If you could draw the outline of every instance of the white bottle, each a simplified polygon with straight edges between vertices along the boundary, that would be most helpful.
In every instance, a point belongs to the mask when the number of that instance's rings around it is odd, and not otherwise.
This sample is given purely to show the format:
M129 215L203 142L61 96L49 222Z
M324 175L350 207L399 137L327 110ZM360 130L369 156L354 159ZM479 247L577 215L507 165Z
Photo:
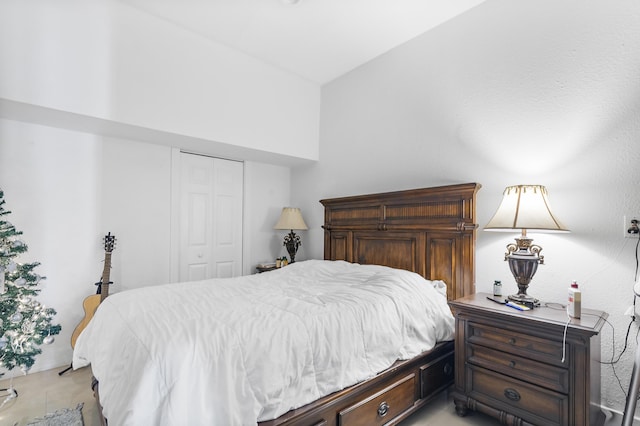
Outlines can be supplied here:
M568 297L567 312L570 317L576 318L580 318L581 314L581 292L578 288L578 285L576 281L572 281L571 285L568 290Z

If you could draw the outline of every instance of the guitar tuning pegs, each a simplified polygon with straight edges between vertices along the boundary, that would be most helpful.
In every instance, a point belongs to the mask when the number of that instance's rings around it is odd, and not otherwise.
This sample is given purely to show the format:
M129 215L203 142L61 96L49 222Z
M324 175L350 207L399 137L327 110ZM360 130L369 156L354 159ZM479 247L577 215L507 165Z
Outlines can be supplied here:
M108 234L103 237L105 251L110 252L112 251L115 245L116 240L115 236L111 235L110 231Z

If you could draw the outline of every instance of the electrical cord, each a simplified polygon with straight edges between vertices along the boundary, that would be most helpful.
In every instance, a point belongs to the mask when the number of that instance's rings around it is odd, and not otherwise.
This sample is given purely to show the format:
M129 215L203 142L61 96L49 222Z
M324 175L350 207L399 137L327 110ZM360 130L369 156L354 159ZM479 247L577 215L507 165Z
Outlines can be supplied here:
M571 317L567 314L568 318L566 323L565 323L563 335L562 355L562 357L561 362L564 363L565 362L566 350L566 337L568 326L571 321Z
M627 393L625 390L621 380L615 368L616 365L620 360L622 356L626 351L628 346L628 339L630 332L631 326L634 322L633 319L629 322L625 336L624 342L624 346L622 350L615 360L615 327L606 319L604 319L605 323L611 327L612 331L612 352L610 361L597 361L602 365L607 365L611 366L612 371L615 378L626 399ZM592 314L586 314L589 315L594 315Z
M638 267L640 263L640 261L638 258L638 248L640 245L640 239L639 237L637 242L636 240L636 271L635 278L634 282L638 281Z
M563 336L562 351L562 355L561 362L564 363L566 356L566 338L568 327L571 321L572 317L567 313L567 320L564 326ZM555 310L565 310L567 306L557 302L545 302L545 307Z
M612 328L612 352L610 361L597 361L602 365L610 365L614 376L626 399L627 393L616 371L615 366L621 359L628 347L628 342L632 324L638 319L635 315L637 299L640 295L636 293L634 287L633 298L633 312L626 331L624 341L624 345L621 352L616 357L615 350L615 327L605 318L602 319ZM635 264L634 283L638 283L640 268L640 238L637 239L635 250ZM567 307L564 304L555 302L547 302L544 307L557 310L563 310ZM564 327L563 340L563 350L562 361L564 364L565 356L565 348L567 328L570 323L571 318L570 316ZM636 332L636 343L638 343L638 337L640 334L640 326ZM623 245L614 260L618 258L624 249ZM583 313L583 315L598 315L587 313ZM640 351L640 348L635 349Z
M633 304L633 308L632 319L635 320L636 304L638 294L636 294L635 284L638 282L638 277L640 266L640 264L639 253L638 253L640 245L640 239L639 237L636 243L635 254L635 261L636 265L635 266L634 281Z
M634 321L633 319L629 322L625 336L624 343L624 347L615 360L615 327L606 318L602 318L605 322L612 330L612 347L613 349L610 361L597 361L602 365L610 365L620 388L625 396L625 398L627 394L622 384L622 382L615 369L615 365L619 362L622 356L626 351L628 347L628 339L631 327ZM564 363L565 358L566 338L567 329L571 320L570 316L564 326L563 341L563 349L562 362ZM566 305L555 302L546 302L545 307L556 310L562 310L566 309ZM582 312L582 315L599 316L595 314ZM640 334L640 329L636 332ZM636 341L638 337L638 334L636 334Z
M545 307L552 309L558 310L562 310L566 309L566 305L556 302L545 302Z
M627 393L623 385L621 380L616 371L615 366L620 360L622 356L626 351L628 347L628 341L632 324L637 320L635 313L636 311L636 304L638 296L636 292L635 285L638 281L638 276L640 269L640 258L639 254L640 242L640 238L637 239L635 250L635 267L634 280L633 303L632 302L633 310L625 335L623 349L614 361L615 353L615 329L611 323L605 319L605 321L612 329L612 352L611 361L605 362L600 361L601 364L606 365L610 365L614 376L623 394L627 397ZM638 334L640 331L640 327L636 332L636 347L638 340ZM640 348L635 349L639 350Z

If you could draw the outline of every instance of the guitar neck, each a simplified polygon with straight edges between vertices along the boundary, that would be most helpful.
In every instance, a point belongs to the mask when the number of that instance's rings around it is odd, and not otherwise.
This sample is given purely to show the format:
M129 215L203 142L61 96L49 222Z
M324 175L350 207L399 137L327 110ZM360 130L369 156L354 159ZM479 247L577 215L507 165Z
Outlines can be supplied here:
M105 252L104 266L102 275L101 284L100 302L104 301L105 298L108 297L110 281L111 257L112 252Z

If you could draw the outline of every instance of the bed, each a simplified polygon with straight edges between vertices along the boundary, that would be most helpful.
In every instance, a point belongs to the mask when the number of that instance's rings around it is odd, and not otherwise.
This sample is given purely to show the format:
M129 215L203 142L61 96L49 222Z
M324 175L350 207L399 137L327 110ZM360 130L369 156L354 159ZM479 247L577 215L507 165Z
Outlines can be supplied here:
M292 425L351 425L396 424L453 383L453 320L446 301L474 292L475 198L479 184L464 184L321 200L325 209L324 234L324 260L301 261L279 270L239 278L159 286L114 294L103 302L89 326L78 339L74 353L74 368L90 364L96 379L94 391L111 424L254 424L265 426Z

